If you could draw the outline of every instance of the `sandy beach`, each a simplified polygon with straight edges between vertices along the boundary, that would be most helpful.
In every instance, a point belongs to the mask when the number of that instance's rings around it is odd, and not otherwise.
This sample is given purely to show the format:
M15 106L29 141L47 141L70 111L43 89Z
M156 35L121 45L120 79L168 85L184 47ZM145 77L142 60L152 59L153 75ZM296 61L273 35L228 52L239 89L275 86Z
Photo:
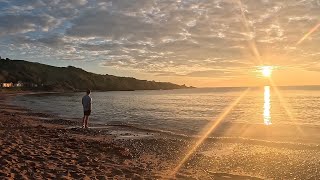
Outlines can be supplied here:
M174 176L170 176L173 170L185 156L197 139L184 137L179 137L160 132L156 132L124 126L97 126L88 130L80 129L80 122L57 118L52 115L35 112L7 104L16 94L1 93L0 98L0 132L1 136L0 143L0 179L320 179L320 147L317 139L304 144L297 138L296 142L276 142L274 137L270 136L264 140L257 140L242 138L223 138L218 136L207 140L193 153ZM313 134L317 134L315 129Z

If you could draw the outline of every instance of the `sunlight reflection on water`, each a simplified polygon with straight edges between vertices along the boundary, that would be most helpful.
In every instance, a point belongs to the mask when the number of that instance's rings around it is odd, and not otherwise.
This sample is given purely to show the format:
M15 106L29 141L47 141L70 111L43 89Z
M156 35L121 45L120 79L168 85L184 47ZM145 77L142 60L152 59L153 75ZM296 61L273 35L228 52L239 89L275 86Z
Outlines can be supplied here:
M273 124L271 122L270 110L271 108L270 97L270 86L265 86L264 89L264 110L263 114L264 122L265 125L269 125Z

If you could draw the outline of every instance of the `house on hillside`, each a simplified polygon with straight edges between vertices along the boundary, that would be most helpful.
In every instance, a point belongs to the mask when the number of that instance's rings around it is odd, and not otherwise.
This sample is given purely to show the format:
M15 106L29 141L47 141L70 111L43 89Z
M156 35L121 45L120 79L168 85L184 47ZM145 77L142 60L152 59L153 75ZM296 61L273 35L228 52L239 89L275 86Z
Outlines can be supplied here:
M24 85L25 84L21 81L19 81L13 85L16 87L23 87Z
M3 83L0 85L4 88L10 88L14 86L15 85L11 82L7 83Z

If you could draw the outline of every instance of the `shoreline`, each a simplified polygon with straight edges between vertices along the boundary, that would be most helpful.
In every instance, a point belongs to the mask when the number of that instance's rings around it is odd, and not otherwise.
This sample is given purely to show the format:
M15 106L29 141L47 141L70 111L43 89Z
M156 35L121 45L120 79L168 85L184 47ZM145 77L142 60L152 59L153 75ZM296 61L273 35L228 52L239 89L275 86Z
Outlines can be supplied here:
M270 144L270 146L279 146L279 144L288 145L294 144L307 147L319 145L320 143L320 125L314 125L306 123L302 124L274 124L270 126L267 126L263 124L255 123L250 124L243 122L224 122L207 138L215 142L218 138L220 141L231 142L235 142L240 141L245 143L258 144ZM134 134L138 131L138 134L144 133L148 136L152 133L158 136L165 136L168 138L191 139L200 137L196 131L191 133L179 132L148 127L142 127L135 124L126 123L119 121L112 121L104 123L102 122L96 122L97 119L90 119L91 129L99 129L100 131L109 130L112 126L114 130L119 129L129 131ZM65 128L74 128L81 127L81 118L73 118L65 116L58 116L48 112L34 111L30 110L30 113L41 117L44 123L54 124L69 125ZM56 94L55 92L44 92L36 93L33 92L29 93L20 93L21 96L26 95L33 94L37 95Z
M133 163L132 158L132 153L124 146L120 143L114 142L116 135L108 134L100 134L100 132L95 130L88 130L77 128L67 129L72 125L76 125L79 123L62 119L57 120L54 116L47 114L33 112L27 109L7 104L13 96L25 94L27 93L6 93L0 95L0 105L1 109L0 114L0 133L3 138L0 143L2 149L0 159L1 166L0 171L0 178L62 178L91 178L106 179L109 177L121 178L134 177L141 180L148 173L145 168L133 166L129 168L128 163ZM104 161L98 162L97 156L107 156L98 158L102 160L110 161L109 164ZM50 163L41 164L43 160L54 161ZM54 120L48 121L40 118L49 117ZM62 168L58 168L61 164L67 164Z
M74 127L79 123L53 117L51 121L44 119L48 114L32 112L23 108L6 104L6 99L18 95L14 93L1 93L0 98L0 135L4 138L0 140L1 154L0 163L4 165L0 169L0 178L50 178L81 179L86 178L107 179L111 177L117 179L197 179L231 179L270 179L274 178L287 179L320 179L320 172L317 165L320 160L320 149L319 144L310 145L268 142L259 140L252 143L247 139L215 137L211 140L206 140L181 168L174 178L168 176L169 172L178 164L197 139L193 138L183 138L155 132L154 133L122 126L106 126L101 129L97 128L86 130Z

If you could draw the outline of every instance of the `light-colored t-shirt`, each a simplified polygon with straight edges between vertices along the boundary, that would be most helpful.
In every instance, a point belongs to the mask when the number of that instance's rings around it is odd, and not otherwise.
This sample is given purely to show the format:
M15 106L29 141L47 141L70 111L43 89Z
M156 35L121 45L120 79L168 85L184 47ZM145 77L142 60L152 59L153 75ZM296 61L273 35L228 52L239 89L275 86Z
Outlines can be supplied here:
M84 95L86 96L83 96L82 100L83 110L86 111L93 109L92 108L92 98L88 95Z

